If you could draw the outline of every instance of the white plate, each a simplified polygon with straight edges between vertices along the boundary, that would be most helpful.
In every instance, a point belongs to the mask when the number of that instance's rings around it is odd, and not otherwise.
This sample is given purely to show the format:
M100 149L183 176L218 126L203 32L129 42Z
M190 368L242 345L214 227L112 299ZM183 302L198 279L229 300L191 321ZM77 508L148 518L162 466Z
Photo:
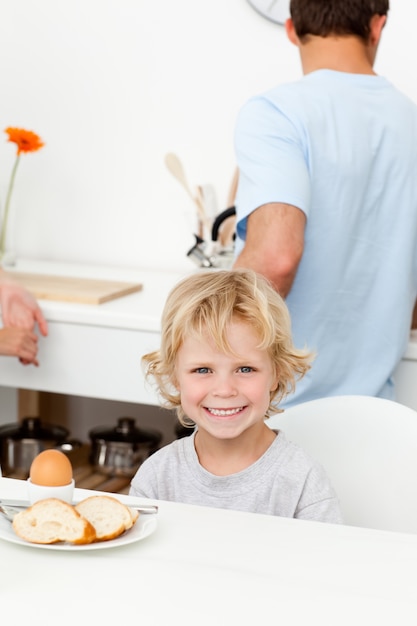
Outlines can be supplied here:
M133 527L117 538L112 540L82 545L75 545L66 543L46 544L38 544L27 542L16 535L10 522L2 516L0 516L0 539L29 547L51 550L61 550L70 551L107 549L130 544L141 540L149 536L156 530L157 524L157 514L140 514L138 519Z

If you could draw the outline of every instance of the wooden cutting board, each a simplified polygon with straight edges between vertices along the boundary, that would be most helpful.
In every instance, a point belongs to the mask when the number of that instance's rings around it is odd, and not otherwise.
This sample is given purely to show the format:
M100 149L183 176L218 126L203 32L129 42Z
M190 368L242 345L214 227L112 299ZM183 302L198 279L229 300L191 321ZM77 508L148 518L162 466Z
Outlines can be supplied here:
M109 280L80 278L76 277L58 276L17 272L5 272L2 274L24 287L38 299L63 301L97 305L142 290L142 284L138 283L124 282Z

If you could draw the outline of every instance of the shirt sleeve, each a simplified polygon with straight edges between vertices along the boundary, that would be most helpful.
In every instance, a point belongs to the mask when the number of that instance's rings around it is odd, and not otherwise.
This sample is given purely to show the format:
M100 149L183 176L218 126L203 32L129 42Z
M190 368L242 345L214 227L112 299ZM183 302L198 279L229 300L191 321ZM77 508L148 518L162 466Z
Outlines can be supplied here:
M307 475L302 493L297 506L294 517L300 519L315 521L320 521L330 523L343 523L343 518L338 499L332 486L324 470L320 465L316 464L311 469Z
M239 171L239 182L236 201L238 236L244 240L246 236L246 220L249 214L264 204L274 202L286 203L297 207L307 214L310 202L310 175L308 165L308 143L301 124L292 119L274 103L265 97L259 96L248 101L240 111L237 120L234 139L236 158Z

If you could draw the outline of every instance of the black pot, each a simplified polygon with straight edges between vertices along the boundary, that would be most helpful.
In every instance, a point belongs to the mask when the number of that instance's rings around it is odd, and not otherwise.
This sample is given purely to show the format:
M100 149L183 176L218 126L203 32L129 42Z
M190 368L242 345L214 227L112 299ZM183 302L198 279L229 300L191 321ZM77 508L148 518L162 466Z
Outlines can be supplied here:
M43 423L39 417L28 417L23 419L21 423L8 424L0 427L0 465L5 476L12 474L20 478L28 478L32 462L37 455L44 450L54 448L66 452L79 445L79 441L68 441L69 431L61 426Z
M163 435L157 431L144 430L135 426L135 419L128 417L119 417L116 428L98 427L93 429L88 433L91 440L91 452L90 461L95 470L113 476L123 476L132 477L143 461L159 448Z

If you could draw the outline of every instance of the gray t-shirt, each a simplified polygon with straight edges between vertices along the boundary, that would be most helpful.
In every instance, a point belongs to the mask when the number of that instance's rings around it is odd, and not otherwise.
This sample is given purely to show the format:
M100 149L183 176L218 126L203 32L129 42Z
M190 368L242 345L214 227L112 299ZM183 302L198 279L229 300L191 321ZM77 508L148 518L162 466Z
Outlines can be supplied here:
M258 461L240 472L225 476L217 476L207 471L200 465L194 444L195 433L175 441L159 450L149 457L140 467L132 480L129 495L206 506L310 520L334 523L342 523L342 517L337 498L323 468L306 454L299 446L287 440L280 430L277 436L271 445Z

